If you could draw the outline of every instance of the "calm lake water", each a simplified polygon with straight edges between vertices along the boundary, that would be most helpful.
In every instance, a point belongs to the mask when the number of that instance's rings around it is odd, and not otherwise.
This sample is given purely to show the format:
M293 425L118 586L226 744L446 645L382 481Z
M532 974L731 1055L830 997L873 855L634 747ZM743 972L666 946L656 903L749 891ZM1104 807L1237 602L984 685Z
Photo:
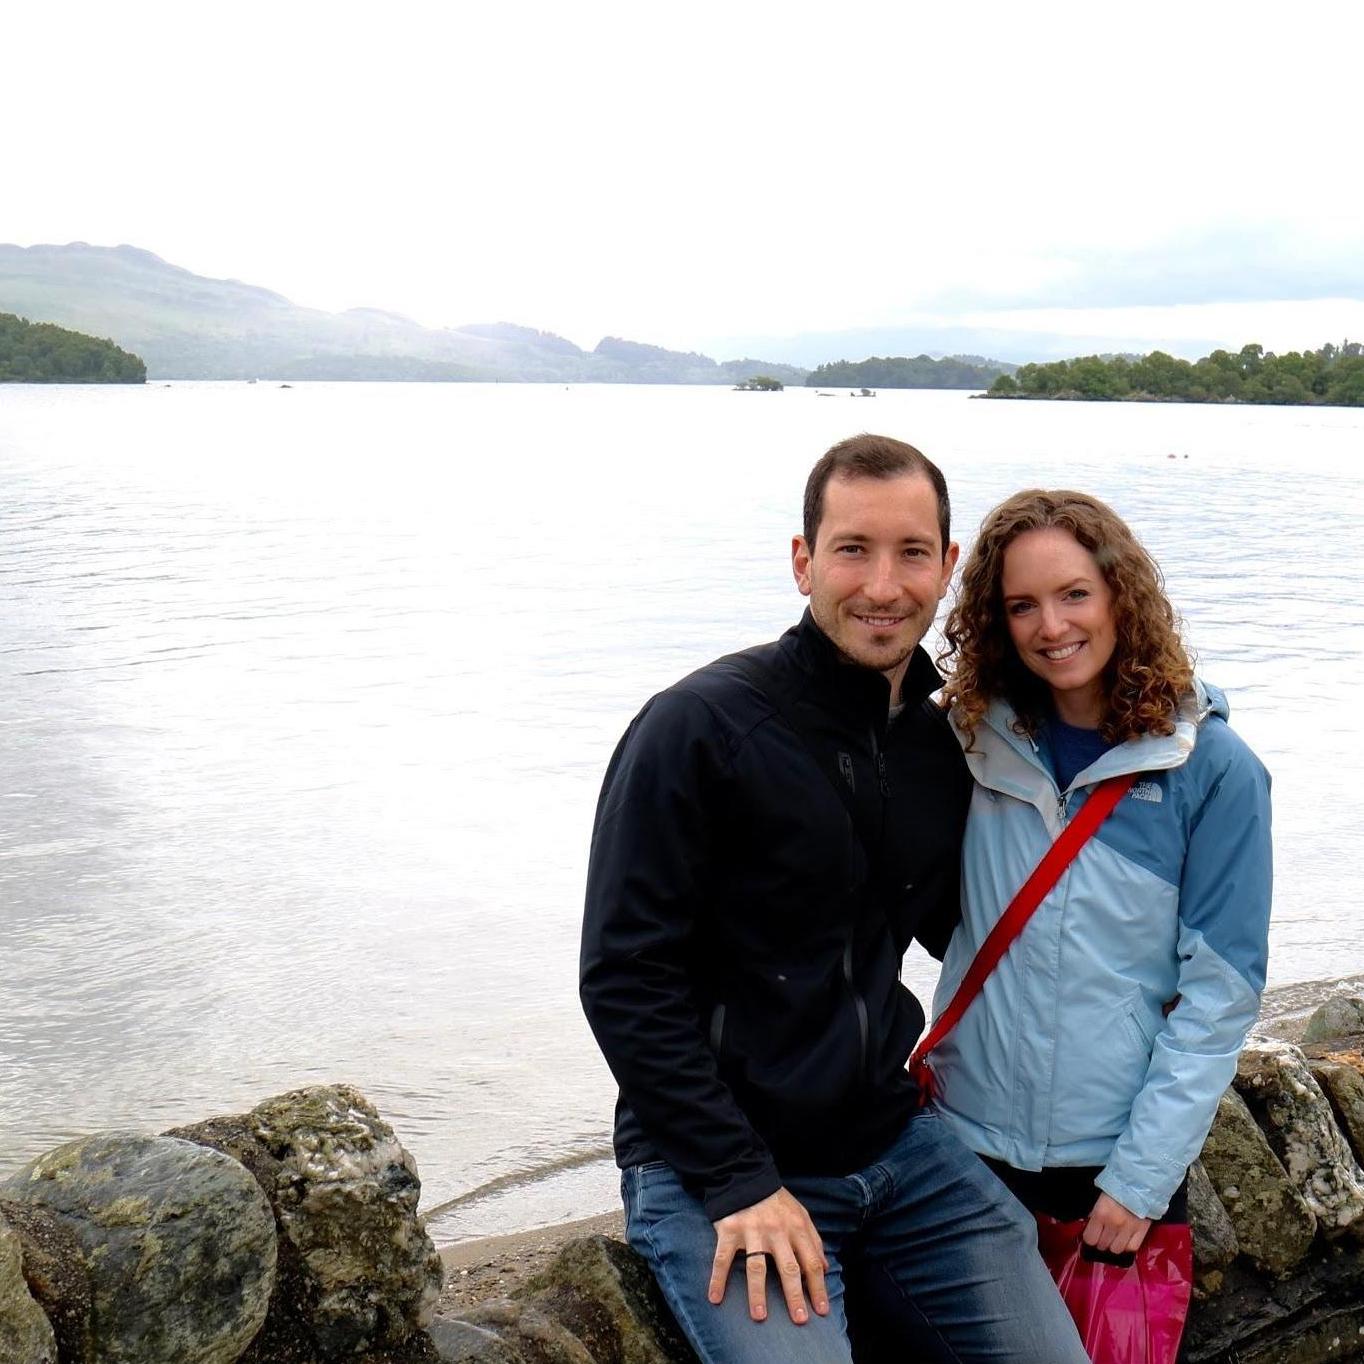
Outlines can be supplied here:
M1080 486L1114 502L1162 562L1204 674L1230 692L1234 723L1274 772L1277 877L1271 984L1364 972L1354 861L1363 833L1364 729L1356 682L1364 649L1364 411L978 402L953 393L885 392L874 400L663 387L180 384L121 390L0 386L0 661L0 1171L97 1127L162 1129L310 1082L349 1080L369 1094L418 1158L436 1239L446 1241L595 1213L616 1201L608 1140L613 1087L578 1011L574 973L587 841L600 775L622 728L650 693L715 655L779 634L801 611L786 562L806 470L830 442L868 427L915 441L946 469L964 541L989 505L1022 485ZM928 992L936 967L915 954L905 978Z

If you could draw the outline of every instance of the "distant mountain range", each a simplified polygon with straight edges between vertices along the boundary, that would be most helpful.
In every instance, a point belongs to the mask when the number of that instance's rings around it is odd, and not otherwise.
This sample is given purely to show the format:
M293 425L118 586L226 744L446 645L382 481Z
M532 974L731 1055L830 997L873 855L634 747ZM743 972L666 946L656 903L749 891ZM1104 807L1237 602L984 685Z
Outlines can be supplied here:
M556 335L502 322L433 330L397 314L365 308L333 313L301 307L273 291L235 281L203 278L134 246L103 247L75 243L27 247L0 244L0 311L38 322L51 322L112 341L145 359L149 379L242 379L530 381L731 384L756 374L766 374L800 385L809 371L792 365L746 359L718 363L707 356L607 337L591 353Z

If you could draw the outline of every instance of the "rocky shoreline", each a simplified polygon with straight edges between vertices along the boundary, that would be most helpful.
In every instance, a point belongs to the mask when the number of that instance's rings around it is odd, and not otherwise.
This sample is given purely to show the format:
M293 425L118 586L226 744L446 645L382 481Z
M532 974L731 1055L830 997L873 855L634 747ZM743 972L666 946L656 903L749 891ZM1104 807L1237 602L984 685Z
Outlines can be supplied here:
M583 1219L460 1243L439 1250L446 1274L438 1311L457 1314L488 1300L510 1295L550 1264L557 1253L574 1238L597 1235L623 1240L623 1216L618 1210ZM1256 1032L1259 1036L1295 1043L1300 1041L1310 1015L1331 991L1343 985L1364 989L1364 974L1339 981L1315 981L1279 987L1266 993Z
M246 1114L208 1119L155 1137L130 1131L95 1134L49 1151L0 1183L0 1360L7 1364L462 1364L696 1364L642 1261L622 1243L619 1213L436 1250L416 1212L420 1187L414 1162L391 1128L358 1090L333 1084L266 1099ZM1194 1246L1194 1299L1181 1360L1191 1364L1359 1364L1364 1359L1364 979L1275 991L1242 1057L1189 1182Z

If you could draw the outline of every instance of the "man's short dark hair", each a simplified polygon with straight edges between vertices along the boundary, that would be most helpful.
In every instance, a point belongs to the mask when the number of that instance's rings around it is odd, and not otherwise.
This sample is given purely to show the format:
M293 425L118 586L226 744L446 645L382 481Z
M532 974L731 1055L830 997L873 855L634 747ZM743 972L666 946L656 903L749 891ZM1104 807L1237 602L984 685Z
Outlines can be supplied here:
M813 467L806 483L803 507L803 533L807 547L812 551L823 513L826 486L833 477L887 479L906 474L919 474L929 481L936 494L941 551L945 557L950 538L950 503L946 482L939 468L916 448L904 442L885 436L863 433L833 445Z

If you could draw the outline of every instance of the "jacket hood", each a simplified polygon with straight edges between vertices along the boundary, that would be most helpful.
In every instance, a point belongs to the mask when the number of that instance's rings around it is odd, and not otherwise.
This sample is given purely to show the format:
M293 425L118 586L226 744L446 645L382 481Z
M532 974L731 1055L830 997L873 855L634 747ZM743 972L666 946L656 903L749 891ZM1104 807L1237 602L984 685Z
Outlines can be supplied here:
M971 773L980 784L1035 802L1042 793L1038 782L1051 783L1051 772L1035 739L1015 730L1015 713L1007 701L997 698L991 702L985 718L970 740L959 727L955 710L951 714L952 727L962 745ZM1165 770L1182 766L1196 745L1199 726L1212 714L1226 720L1230 710L1224 692L1196 678L1192 689L1181 699L1172 735L1142 735L1111 748L1078 776L1072 785L1086 785L1131 772Z
M1201 679L1195 677L1194 694L1198 699L1198 707L1201 713L1200 720L1208 714L1213 714L1225 721L1229 719L1230 707L1224 692L1219 688L1205 682Z

